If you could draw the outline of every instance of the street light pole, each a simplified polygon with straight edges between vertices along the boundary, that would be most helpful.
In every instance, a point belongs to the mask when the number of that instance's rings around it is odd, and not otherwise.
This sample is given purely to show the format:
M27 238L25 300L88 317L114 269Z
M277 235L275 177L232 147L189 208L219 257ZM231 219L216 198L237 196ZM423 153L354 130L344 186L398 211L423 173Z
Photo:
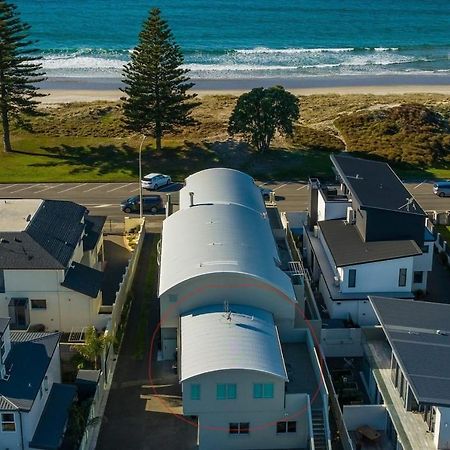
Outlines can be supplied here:
M140 205L139 209L140 213L140 217L142 220L143 216L143 199L142 178L142 150L143 144L147 136L143 135L142 138L139 149L139 197Z

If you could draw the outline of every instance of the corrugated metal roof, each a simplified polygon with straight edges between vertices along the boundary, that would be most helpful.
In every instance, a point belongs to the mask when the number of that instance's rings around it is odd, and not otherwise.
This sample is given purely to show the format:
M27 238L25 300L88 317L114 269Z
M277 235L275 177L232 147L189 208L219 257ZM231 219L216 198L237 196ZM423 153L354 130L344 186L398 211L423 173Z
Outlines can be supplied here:
M180 209L189 208L190 204L190 192L194 192L194 205L213 203L216 204L223 203L228 204L232 203L246 207L262 213L265 212L265 206L260 189L256 185L252 177L242 172L233 169L223 168L211 168L196 173L186 178L186 186L180 192Z
M450 305L426 302L369 296L371 302L393 351L418 401L439 406L450 406Z
M277 330L274 324L272 315L266 311L256 308L234 305L230 305L229 309L230 313L225 312L222 305L214 305L195 310L181 317L181 381L206 373L227 370L249 370L261 372L275 376L288 381Z
M237 273L244 274L270 285L282 292L290 298L296 299L289 276L278 267L279 257L275 241L266 215L238 205L213 204L215 205L201 205L181 210L167 218L163 224L159 291L160 295L177 285L192 278L213 273Z

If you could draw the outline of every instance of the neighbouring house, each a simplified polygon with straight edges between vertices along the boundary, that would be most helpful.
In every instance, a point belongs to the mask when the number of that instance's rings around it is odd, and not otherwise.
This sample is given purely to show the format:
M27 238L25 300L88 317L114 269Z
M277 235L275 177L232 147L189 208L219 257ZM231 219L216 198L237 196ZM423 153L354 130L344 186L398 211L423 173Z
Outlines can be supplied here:
M382 328L367 328L364 333L365 338L364 351L366 364L362 373L373 406L351 406L353 426L369 425L388 436L390 446L385 448L418 450L431 449L450 449L450 305L410 300L370 296L370 301Z
M69 331L91 325L101 328L105 325L107 316L98 314L102 301L103 227L106 217L90 216L86 208L70 201L27 199L1 199L0 204L0 315L11 317L11 329L26 329L31 325L43 325L47 331Z
M0 346L1 350L0 365L0 416L1 420L0 439L0 449L38 449L57 450L61 444L68 420L70 407L76 396L76 386L61 384L59 345L60 333L10 331L10 319L0 318Z
M323 300L322 306L332 319L345 319L361 325L373 324L377 320L368 299L369 294L403 298L414 298L417 293L426 291L428 274L432 270L434 237L426 227L426 214L388 164L356 158L345 155L331 155L333 168L341 184L337 186L322 186L317 178L310 180L310 201L308 225L304 228L304 257Z
M161 324L161 358L167 360L175 360L181 386L184 415L198 417L198 442L200 450L313 448L313 442L317 450L329 448L328 399L313 335L305 324L305 318L318 324L316 343L320 342L320 321L313 314L305 299L304 273L299 261L293 261L276 207L266 208L260 190L250 176L235 170L218 168L201 171L187 178L186 185L180 192L180 209L164 220L159 258L160 266L159 289Z

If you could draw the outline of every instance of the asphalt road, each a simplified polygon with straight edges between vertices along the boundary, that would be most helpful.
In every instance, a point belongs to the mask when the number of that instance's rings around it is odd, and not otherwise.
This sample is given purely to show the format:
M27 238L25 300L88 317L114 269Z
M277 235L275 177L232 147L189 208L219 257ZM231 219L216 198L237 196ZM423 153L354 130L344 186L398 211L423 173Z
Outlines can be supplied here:
M56 183L22 184L0 184L0 198L34 198L70 200L86 206L92 214L105 215L115 222L125 215L120 208L120 202L133 195L137 195L139 191L138 182L134 183ZM258 184L274 190L280 210L285 211L303 210L307 208L309 191L304 183L298 182L268 182ZM445 211L450 210L450 198L440 198L432 194L432 182L422 182L420 183L407 183L406 187L412 194L425 210ZM182 183L175 183L159 190L158 194L165 198L166 192L173 192L176 200L176 192L182 187ZM144 194L154 194L154 192L144 191ZM163 216L153 218L160 221Z

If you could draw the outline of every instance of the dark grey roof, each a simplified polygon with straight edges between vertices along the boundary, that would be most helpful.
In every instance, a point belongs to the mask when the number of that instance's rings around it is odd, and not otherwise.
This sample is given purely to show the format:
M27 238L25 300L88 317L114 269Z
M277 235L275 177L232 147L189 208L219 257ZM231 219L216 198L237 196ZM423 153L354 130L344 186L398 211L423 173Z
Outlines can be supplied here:
M331 155L331 159L339 175L350 190L353 196L357 198L361 206L372 208L386 209L394 211L421 215L425 216L425 213L417 201L414 201L414 206L410 205L409 210L404 206L412 196L392 169L387 163L380 162L357 158L346 155Z
M76 387L73 385L54 383L52 387L44 409L36 429L32 440L29 445L32 448L51 450L56 450L60 448L66 425L69 415L70 409L76 395Z
M9 374L9 379L0 379L0 395L4 396L10 402L20 409L25 410L29 410L32 406L43 380L60 337L60 333L46 333L46 335L37 339L24 342L16 342L12 341L11 349L6 360L6 373Z
M47 337L49 334L48 332L34 332L15 330L11 330L11 342L25 342L34 341L43 338Z
M419 255L422 253L415 240L404 240L384 241L364 242L361 237L355 225L348 224L341 220L330 220L317 222L327 243L337 267L394 259L410 256Z
M0 317L0 337L2 336L7 328L10 321L10 318L6 318Z
M76 378L75 383L82 382L92 382L96 384L98 383L100 376L101 372L100 370L84 369L79 369Z
M81 237L85 226L81 221L86 213L86 208L70 201L44 200L25 230L18 232L0 232L0 237L4 239L0 244L0 268L5 269L61 269L66 267L72 256L75 248Z
M369 296L371 302L393 351L412 389L417 400L421 403L445 406L450 406L450 305L444 304L389 298Z
M60 284L69 289L79 292L89 297L96 298L101 288L104 273L100 271L78 263L73 263L70 269L67 271L64 282Z
M83 239L83 245L84 251L89 251L94 249L97 244L102 233L103 227L106 220L106 216L88 216L85 220L85 224L86 226L85 231L85 235Z

